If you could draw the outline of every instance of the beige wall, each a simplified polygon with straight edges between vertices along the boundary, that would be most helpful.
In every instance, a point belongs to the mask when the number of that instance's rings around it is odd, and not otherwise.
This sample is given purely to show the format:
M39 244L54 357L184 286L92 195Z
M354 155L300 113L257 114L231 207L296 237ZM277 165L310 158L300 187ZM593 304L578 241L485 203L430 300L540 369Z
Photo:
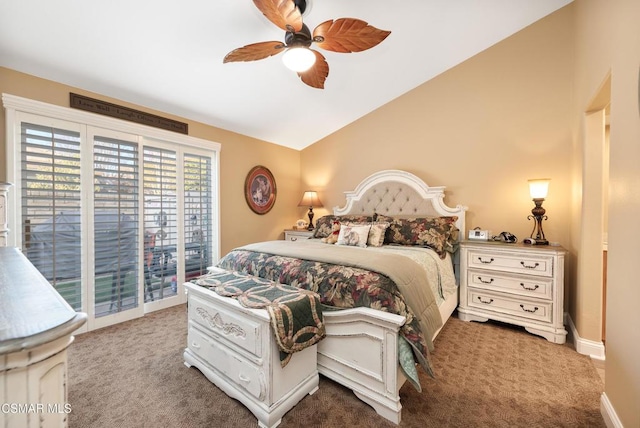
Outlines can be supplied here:
M637 360L640 353L640 312L637 307L640 302L640 290L636 278L640 249L636 243L640 234L640 225L636 220L640 215L640 173L637 162L640 157L640 34L637 23L640 12L640 3L636 0L620 0L613 2L602 0L577 0L575 4L576 28L576 42L575 101L574 112L576 119L577 155L587 151L584 135L584 112L607 75L611 74L610 152L609 157L608 256L606 343L606 374L605 393L623 427L640 427L640 365Z
M220 163L221 251L223 255L236 246L256 241L281 238L283 229L291 226L300 215L296 207L302 194L300 189L300 152L213 127L142 107L104 96L0 67L0 93L6 93L65 107L69 107L69 92L81 94L189 123L190 136L221 143ZM250 210L244 198L244 180L250 169L256 165L264 165L273 173L277 187L277 198L273 209L265 215L257 215ZM4 108L0 116L0 180L6 180L5 130Z

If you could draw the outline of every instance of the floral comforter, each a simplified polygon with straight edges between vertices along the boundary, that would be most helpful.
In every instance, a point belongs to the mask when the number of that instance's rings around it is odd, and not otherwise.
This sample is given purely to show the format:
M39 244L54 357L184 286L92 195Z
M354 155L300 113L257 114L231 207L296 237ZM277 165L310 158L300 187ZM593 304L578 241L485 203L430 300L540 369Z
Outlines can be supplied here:
M367 307L400 315L406 317L406 322L401 328L401 335L407 342L400 340L399 359L406 376L415 387L420 390L414 365L417 360L429 375L434 376L429 359L429 352L432 348L430 336L423 333L424 320L419 318L412 309L413 306L409 304L398 286L390 276L371 267L385 265L376 261L376 257L365 249L350 247L337 248L326 244L314 243L305 244L281 241L274 241L267 243L255 244L233 250L218 262L218 267L228 270L240 272L313 291L319 294L323 304L335 308ZM419 288L427 290L431 294L430 287L425 284L430 280L419 266L417 271L412 271L411 278L416 277L418 283L423 282ZM361 252L355 255L369 259L367 263L361 264L358 258L344 257L351 251ZM396 258L407 259L399 255L384 255L385 260L393 260L394 267L400 261L407 262ZM438 311L436 320L430 320L432 327L426 327L432 330L441 326L442 322ZM309 254L304 247L322 246ZM337 253L333 261L324 252ZM434 316L422 313L422 318L434 318ZM408 262L417 266L413 260Z

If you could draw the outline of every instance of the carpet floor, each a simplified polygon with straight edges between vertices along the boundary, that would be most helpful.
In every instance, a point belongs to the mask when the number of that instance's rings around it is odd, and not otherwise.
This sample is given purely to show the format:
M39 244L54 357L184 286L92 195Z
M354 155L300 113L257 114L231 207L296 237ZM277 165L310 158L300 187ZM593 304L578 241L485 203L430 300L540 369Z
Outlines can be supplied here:
M403 409L401 427L530 427L605 427L600 411L600 397L604 386L589 358L577 353L568 345L553 344L522 329L498 323L462 322L453 315L438 336L432 356L436 379L421 372L422 394L407 383L400 390ZM69 350L68 401L72 409L68 419L70 428L132 428L250 427L257 426L257 420L242 404L226 395L195 368L188 368L183 364L182 353L186 343L187 324L186 305L181 305L150 314L138 319L77 336ZM377 415L373 409L359 400L349 389L321 376L319 390L311 396L307 396L283 417L280 427L393 427L397 426Z

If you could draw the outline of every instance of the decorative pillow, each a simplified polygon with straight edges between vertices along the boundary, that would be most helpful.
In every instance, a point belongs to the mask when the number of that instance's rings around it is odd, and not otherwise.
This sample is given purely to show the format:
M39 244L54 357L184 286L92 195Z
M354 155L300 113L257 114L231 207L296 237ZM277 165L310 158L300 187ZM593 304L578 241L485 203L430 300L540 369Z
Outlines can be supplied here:
M338 238L337 245L355 246L362 247L366 247L370 229L372 225L358 225L342 224L340 230Z
M367 241L367 245L370 246L378 247L383 245L385 237L385 233L390 224L389 222L374 222L368 223L346 223L346 225L353 226L370 226L369 234Z
M378 247L383 245L385 237L385 233L390 224L389 222L374 222L371 224L371 228L369 232L367 244L373 247Z
M332 231L332 227L335 217L336 216L330 215L326 215L317 219L313 235L313 238L325 238L329 236Z
M314 231L313 238L324 238L330 235L332 231L332 226L335 219L341 223L367 223L371 222L371 216L361 215L348 215L340 216L330 215L326 215L319 218L316 222Z
M445 257L447 251L455 251L454 244L457 240L458 228L455 226L456 216L446 216L442 217L404 218L398 218L393 220L387 230L385 237L385 242L393 244L427 246L431 248L439 254L441 258Z

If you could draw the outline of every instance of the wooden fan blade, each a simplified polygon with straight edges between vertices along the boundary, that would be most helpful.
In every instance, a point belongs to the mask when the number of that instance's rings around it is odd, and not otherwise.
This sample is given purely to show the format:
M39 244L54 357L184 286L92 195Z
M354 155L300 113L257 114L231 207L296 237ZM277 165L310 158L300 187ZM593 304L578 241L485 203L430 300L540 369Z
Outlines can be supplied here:
M336 20L329 20L318 25L314 30L313 37L318 47L331 51L343 53L360 52L372 48L384 40L391 32L379 29L370 25L366 22L358 19L350 18L341 18Z
M224 58L223 63L231 62L250 61L263 59L283 52L285 47L284 43L277 41L270 41L268 42L261 42L238 48L228 53Z
M312 87L320 89L324 89L324 83L329 73L329 67L327 62L324 56L320 52L310 49L316 56L316 60L313 66L308 70L304 72L299 72L298 74L302 81L306 84Z
M290 31L292 29L296 32L300 31L303 25L302 16L299 10L296 6L293 0L253 0L256 6L265 16L268 19L278 27L286 31Z

